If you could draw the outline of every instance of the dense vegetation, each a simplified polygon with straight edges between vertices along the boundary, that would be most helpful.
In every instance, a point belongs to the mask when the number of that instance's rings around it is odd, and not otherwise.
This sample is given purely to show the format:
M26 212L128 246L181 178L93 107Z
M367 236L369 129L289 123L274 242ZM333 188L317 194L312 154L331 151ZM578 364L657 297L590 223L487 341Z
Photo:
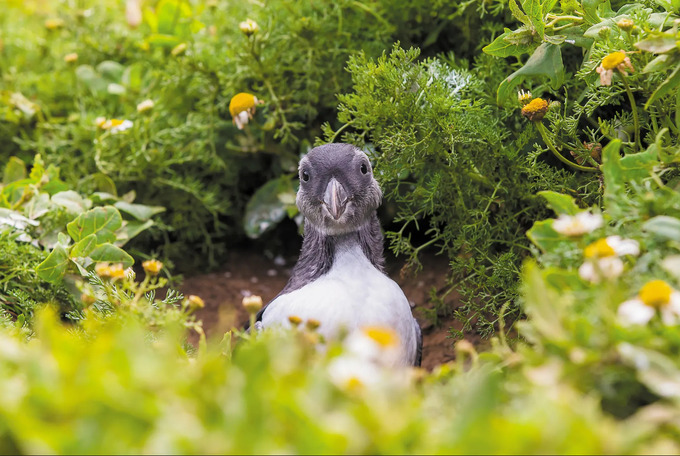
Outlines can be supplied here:
M0 321L0 451L10 453L339 453L627 453L680 451L680 341L677 330L680 319L680 5L677 1L527 0L427 2L397 0L257 3L205 0L47 1L3 1L0 19ZM294 204L297 160L316 142L350 141L368 152L386 196L385 224L390 247L417 270L421 251L435 248L450 260L448 288L436 300L436 314L454 314L465 326L491 339L491 349L481 353L463 339L455 344L457 359L430 372L393 370L354 351L350 340L326 345L309 322L289 331L248 334L236 330L209 340L194 314L204 301L166 288L173 271L202 271L222 260L224 251L250 237L267 243L301 222ZM393 343L389 333L364 341L387 358ZM447 308L445 297L455 289L466 299L462 308ZM253 298L243 303L253 312L262 304Z

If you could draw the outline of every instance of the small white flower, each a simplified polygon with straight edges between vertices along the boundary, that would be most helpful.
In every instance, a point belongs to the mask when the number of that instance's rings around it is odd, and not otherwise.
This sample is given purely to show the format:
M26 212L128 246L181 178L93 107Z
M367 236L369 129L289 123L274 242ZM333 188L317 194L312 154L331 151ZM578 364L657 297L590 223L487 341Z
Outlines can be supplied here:
M674 325L680 323L680 292L674 289L664 281L660 280L653 280L644 285L636 298L623 302L619 307L618 312L618 316L622 323L627 325L642 324L647 324L659 310L662 322L666 325Z
M584 253L586 260L579 269L579 274L582 279L589 281L593 283L598 283L604 279L612 280L618 277L623 273L624 267L623 261L619 257L625 255L638 255L640 250L638 241L630 239L624 239L619 236L615 235L600 239L592 243L585 248Z
M344 344L347 352L357 357L381 366L394 367L401 365L403 358L403 348L399 337L393 329L385 327L373 326L367 326L353 332L349 335Z
M559 233L568 236L579 236L591 232L603 225L603 217L599 214L593 214L587 211L583 211L573 216L563 214L553 221L552 228Z
M332 360L328 367L330 378L335 385L344 390L359 390L376 386L382 381L382 372L378 366L364 359L346 355L342 355Z
M155 104L153 100L149 99L148 99L141 102L137 105L137 109L138 113L142 113L151 110L154 106Z
M116 134L120 132L124 131L132 127L133 125L132 121L128 120L112 119L104 120L104 122L101 122L101 118L97 118L96 122L99 126L101 128L105 130L109 130L112 134Z
M604 279L612 280L620 276L625 268L622 260L616 256L613 256L585 262L578 268L579 276L583 279L593 283L598 283Z
M635 256L639 255L640 251L639 243L635 240L629 239L624 239L617 235L609 236L606 239L607 244L612 248L617 256L631 255Z

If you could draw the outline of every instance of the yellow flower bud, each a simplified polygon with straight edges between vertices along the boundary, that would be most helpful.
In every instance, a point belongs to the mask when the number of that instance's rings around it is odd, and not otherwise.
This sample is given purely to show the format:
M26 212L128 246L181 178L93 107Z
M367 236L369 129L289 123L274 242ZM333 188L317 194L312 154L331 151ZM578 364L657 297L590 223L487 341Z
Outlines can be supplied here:
M625 18L620 20L616 23L621 30L628 31L632 30L635 26L635 25L634 21L630 19Z
M142 262L142 266L144 270L147 275L154 276L158 275L161 270L163 266L162 262L155 260L149 260Z
M205 307L205 302L199 296L193 295L189 295L187 299L186 300L186 305L192 310L200 309Z
M306 326L309 330L314 331L319 328L321 324L322 323L315 319L308 319L306 323Z
M46 20L45 19L44 26L49 30L55 30L60 28L64 26L64 21L60 18L51 18Z
M187 47L187 43L181 43L177 45L171 50L171 55L176 57L182 54L186 51Z
M143 113L150 110L154 107L155 104L153 100L149 99L148 99L141 102L137 105L137 109L138 113Z
M70 54L66 54L63 59L65 63L75 63L78 59L78 54L76 53L68 53Z
M246 36L250 36L259 31L259 27L257 23L250 19L245 20L247 21L240 22L239 27L240 31L246 35Z
M255 314L263 307L263 302L261 297L257 295L250 295L252 296L247 296L242 299L242 304L243 306L249 314Z

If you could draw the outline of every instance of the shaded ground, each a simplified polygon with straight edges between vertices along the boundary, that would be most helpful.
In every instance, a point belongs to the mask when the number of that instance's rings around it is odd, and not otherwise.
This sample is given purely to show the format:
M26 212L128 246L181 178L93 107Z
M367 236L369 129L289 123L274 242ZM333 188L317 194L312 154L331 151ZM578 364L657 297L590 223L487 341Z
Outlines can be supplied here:
M198 295L205 301L206 307L196 314L202 320L207 336L218 336L234 327L241 327L249 317L241 305L242 297L252 294L260 295L265 303L273 299L286 283L290 274L290 270L295 263L296 257L283 257L269 258L261 251L243 250L231 252L223 268L219 271L201 275L186 277L180 289L185 295ZM454 340L448 336L450 327L460 329L460 324L448 317L440 317L436 328L432 323L431 319L426 317L427 309L432 309L433 305L429 297L431 289L441 290L445 285L448 265L445 257L427 253L422 256L423 269L415 276L410 273L402 275L400 271L403 265L403 260L388 256L387 261L388 274L401 286L414 309L414 313L420 324L424 335L423 367L430 369L439 364L452 360L454 356L453 346ZM452 292L446 299L447 306L455 306L459 297ZM480 342L473 335L473 342Z

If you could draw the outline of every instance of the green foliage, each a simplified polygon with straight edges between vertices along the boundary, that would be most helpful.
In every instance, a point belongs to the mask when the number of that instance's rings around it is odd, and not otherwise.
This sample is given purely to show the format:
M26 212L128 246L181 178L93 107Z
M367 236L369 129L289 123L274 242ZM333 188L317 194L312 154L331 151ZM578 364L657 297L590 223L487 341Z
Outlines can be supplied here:
M2 308L16 317L30 318L36 305L53 303L58 305L63 314L78 310L77 300L69 290L70 284L64 282L64 275L75 267L84 276L95 263L120 263L126 267L132 266L134 259L121 248L127 241L155 223L150 218L163 211L163 208L132 204L134 194L126 195L123 200L107 193L97 193L87 198L72 190L59 177L59 169L53 165L46 167L38 154L29 173L24 163L16 157L11 157L5 168L3 182L0 186L0 234L6 259L0 277L3 288L2 297ZM92 207L96 202L104 206ZM124 220L121 211L127 216Z
M63 179L86 194L101 190L118 196L135 190L139 203L167 208L159 223L136 240L134 247L148 251L147 245L159 246L165 256L181 259L182 269L215 263L216 255L245 234L241 223L247 204L256 189L283 174L293 175L299 156L319 132L320 122L333 117L337 94L349 90L350 78L343 69L348 57L359 48L373 57L392 44L395 34L416 40L428 34L433 43L457 17L478 17L473 6L448 6L437 13L442 4L428 5L413 1L405 16L392 0L367 3L345 0L319 4L304 1L264 3L158 0L143 1L141 24L127 23L124 1L89 1L79 2L8 2L9 13L0 18L3 34L0 63L3 90L0 96L0 142L8 145L2 152L3 163L13 154L28 162L36 152L61 169ZM265 103L242 132L232 124L229 102L239 92L252 93ZM100 118L132 121L132 127L119 131L98 129L96 121ZM254 34L243 34L238 24L250 18L260 26ZM153 108L136 109L145 99L153 101ZM473 37L472 23L464 28Z
M524 306L529 319L519 327L538 354L536 358L548 356L556 359L556 372L583 392L596 391L601 398L602 409L618 417L643 418L659 411L677 413L676 377L680 371L677 359L680 343L677 334L679 293L673 290L670 299L677 304L661 301L655 309L645 304L642 289L660 280L675 290L680 288L678 261L680 257L680 195L677 172L659 158L654 144L639 154L620 156L621 141L614 141L603 150L604 202L603 214L606 224L576 233L564 233L552 219L535 223L529 235L542 252L538 257L540 268L529 266L524 285ZM605 240L611 246L634 243L640 250L591 252ZM628 311L635 302L636 315L641 318L631 323ZM546 195L553 201L557 195Z
M0 376L12 393L0 396L0 428L2 451L20 454L42 452L61 453L316 453L378 454L383 453L624 453L649 450L662 436L636 424L619 424L599 411L596 398L581 394L566 385L541 382L538 367L532 366L525 375L517 364L504 368L495 355L478 360L474 352L470 370L466 369L462 359L414 383L409 371L393 372L375 384L353 389L343 385L333 373L333 363L347 355L341 346L334 346L325 354L318 352L307 333L273 331L239 344L233 352L225 345L210 344L191 358L180 349L181 325L176 319L150 341L145 326L124 311L117 318L84 320L80 331L69 330L57 323L49 312L42 312L36 326L37 337L28 344L8 329L0 334L4 349L0 361Z
M20 322L30 321L36 308L46 304L55 305L63 315L78 309L80 305L68 288L62 284L53 284L45 281L37 275L36 268L45 259L46 254L32 245L15 240L17 236L3 230L0 233L0 315L4 316L8 315Z

